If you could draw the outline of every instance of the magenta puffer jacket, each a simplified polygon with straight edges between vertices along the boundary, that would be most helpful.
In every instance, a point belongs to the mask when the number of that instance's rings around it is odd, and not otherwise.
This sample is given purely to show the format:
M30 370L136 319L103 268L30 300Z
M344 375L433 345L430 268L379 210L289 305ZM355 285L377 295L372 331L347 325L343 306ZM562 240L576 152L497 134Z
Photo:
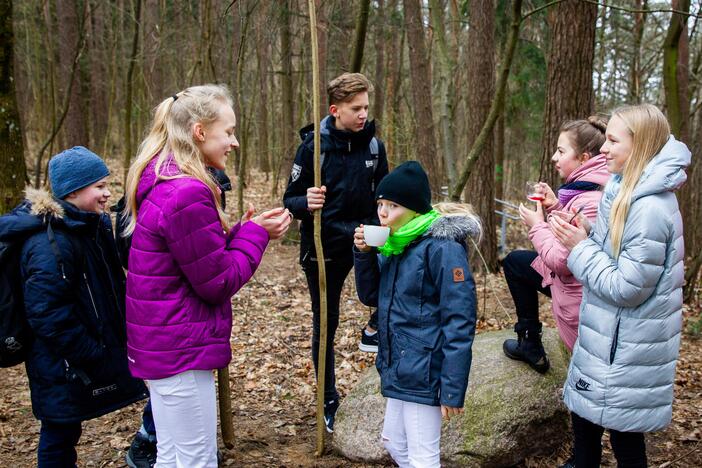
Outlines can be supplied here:
M189 370L204 370L222 368L231 361L230 337L232 322L231 298L253 275L261 260L269 239L266 230L252 222L234 226L228 234L224 232L220 223L212 192L204 183L190 177L162 180L155 178L155 158L142 174L137 191L138 214L129 257L126 305L129 367L133 376L145 379L162 379ZM175 161L169 160L160 171L168 175L179 174Z
M582 285L577 281L568 268L567 263L569 251L556 239L547 222L541 222L533 226L529 232L529 238L532 242L538 255L531 265L543 278L542 287L550 286L552 298L552 309L560 336L568 349L572 350L578 334L579 314L580 305L582 300ZM573 172L568 178L566 182L582 181L596 183L604 187L611 176L606 168L606 161L603 155L598 155L585 163ZM595 222L599 202L602 196L603 191L587 191L573 197L565 207L559 202L547 211L560 210L569 212L573 209L577 210L583 207L582 214L589 219L591 223Z

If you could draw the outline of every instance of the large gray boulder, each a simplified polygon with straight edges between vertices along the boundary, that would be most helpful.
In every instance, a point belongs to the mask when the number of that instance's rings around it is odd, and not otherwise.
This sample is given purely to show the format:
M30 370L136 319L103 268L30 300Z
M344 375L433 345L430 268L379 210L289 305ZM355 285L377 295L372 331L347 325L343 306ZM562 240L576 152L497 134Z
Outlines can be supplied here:
M561 399L561 389L566 376L569 354L561 342L555 329L544 328L543 340L552 368L544 375L538 374L524 363L511 360L502 353L503 340L516 337L511 330L491 331L477 334L473 346L473 361L470 374L464 414L443 423L442 432L442 461L445 466L513 466L528 456L553 453L569 436L568 413ZM351 460L375 463L389 462L390 458L381 443L380 437L385 409L385 400L380 393L380 382L376 369L370 368L342 403L337 413L333 443L334 449Z

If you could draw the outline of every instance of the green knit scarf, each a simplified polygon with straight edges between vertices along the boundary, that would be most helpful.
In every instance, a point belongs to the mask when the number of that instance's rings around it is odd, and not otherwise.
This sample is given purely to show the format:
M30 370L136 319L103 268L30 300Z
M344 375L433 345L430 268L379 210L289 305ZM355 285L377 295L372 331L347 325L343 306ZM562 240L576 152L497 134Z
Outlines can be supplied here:
M383 255L389 257L393 255L397 255L402 254L407 246L418 237L425 233L431 226L441 215L436 210L432 210L425 214L417 216L404 225L394 233L390 235L388 239L384 245L378 248L379 252Z

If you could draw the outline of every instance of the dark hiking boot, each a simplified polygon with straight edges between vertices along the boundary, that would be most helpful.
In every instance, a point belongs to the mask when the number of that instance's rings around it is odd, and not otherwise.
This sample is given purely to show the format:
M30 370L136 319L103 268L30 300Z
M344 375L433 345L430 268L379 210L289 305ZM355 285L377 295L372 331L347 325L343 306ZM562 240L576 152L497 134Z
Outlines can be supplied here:
M544 373L549 369L550 365L545 353L541 340L541 334L530 330L524 330L526 331L518 332L518 340L511 339L505 340L503 344L503 351L506 356L512 359L526 362L535 370L540 373Z
M151 468L155 466L157 455L157 450L156 443L149 440L148 438L137 433L132 442L126 456L126 462L128 467L133 468Z

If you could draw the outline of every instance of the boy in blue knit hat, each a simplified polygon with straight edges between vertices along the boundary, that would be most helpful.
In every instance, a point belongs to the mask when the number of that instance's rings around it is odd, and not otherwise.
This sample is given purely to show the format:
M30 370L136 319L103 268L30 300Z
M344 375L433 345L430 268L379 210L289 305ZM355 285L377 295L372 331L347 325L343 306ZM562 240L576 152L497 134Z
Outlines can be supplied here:
M81 435L83 421L104 415L147 397L148 393L142 381L132 377L128 370L124 311L125 277L117 256L111 222L106 210L110 192L107 184L108 168L99 157L84 147L74 147L56 155L49 161L49 176L52 194L44 190L26 189L26 200L10 213L0 218L0 243L23 242L19 262L25 315L33 336L25 362L30 388L33 413L41 422L37 463L38 467L75 466L77 459L75 447Z

